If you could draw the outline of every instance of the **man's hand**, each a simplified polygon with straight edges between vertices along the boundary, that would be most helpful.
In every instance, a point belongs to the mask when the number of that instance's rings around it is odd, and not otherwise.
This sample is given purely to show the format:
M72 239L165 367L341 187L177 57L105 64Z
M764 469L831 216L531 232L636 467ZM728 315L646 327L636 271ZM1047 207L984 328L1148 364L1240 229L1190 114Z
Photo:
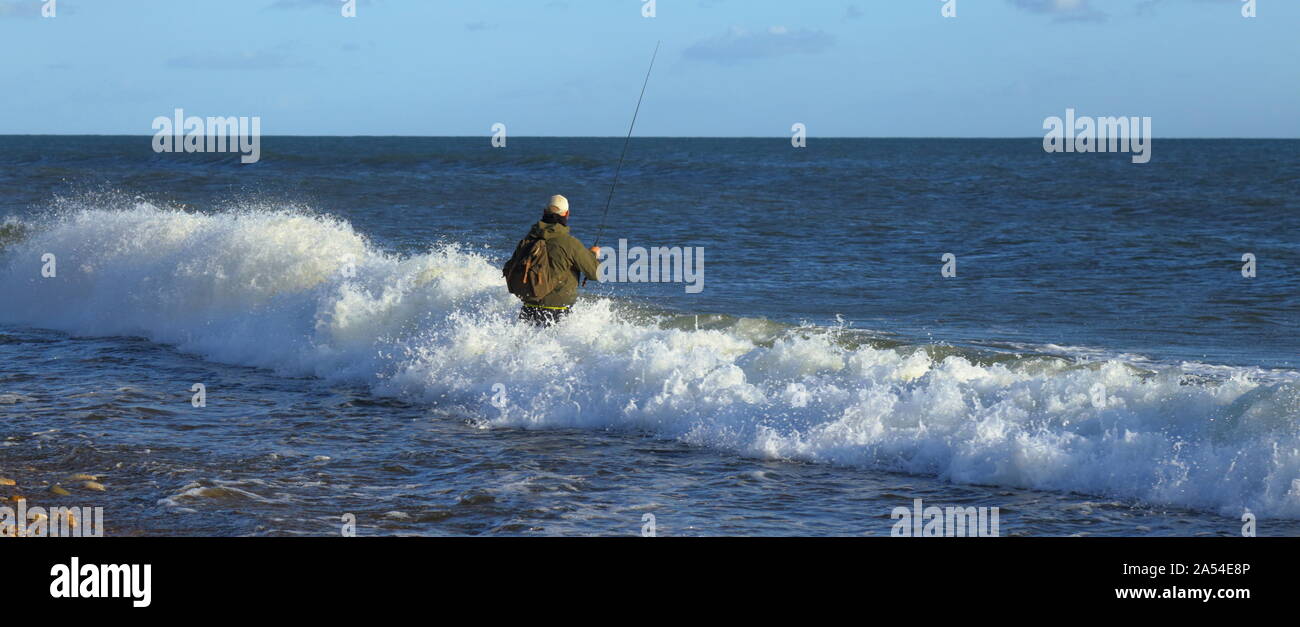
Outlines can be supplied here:
M600 253L601 247L597 246L591 246L590 249L592 253L599 257Z

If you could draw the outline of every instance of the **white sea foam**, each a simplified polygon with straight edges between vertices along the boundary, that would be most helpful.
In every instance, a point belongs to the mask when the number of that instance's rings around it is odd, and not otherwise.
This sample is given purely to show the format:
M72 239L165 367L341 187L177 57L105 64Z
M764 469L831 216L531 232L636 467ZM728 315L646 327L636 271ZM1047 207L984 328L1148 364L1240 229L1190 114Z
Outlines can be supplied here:
M1081 361L1047 357L981 362L957 355L935 360L922 348L848 348L826 329L790 328L773 341L744 322L722 330L678 330L630 320L608 301L585 302L561 327L540 332L515 321L517 308L492 260L449 244L410 258L384 254L342 221L301 213L260 209L217 214L183 213L141 204L122 210L81 209L39 226L0 253L0 320L89 335L136 334L223 362L370 385L377 394L397 395L466 417L485 427L620 429L641 431L743 455L841 464L938 476L951 481L1070 491L1240 515L1247 508L1262 517L1300 518L1300 383L1293 375L1265 380L1256 369L1213 367L1213 377L1188 376L1193 369L1114 359ZM58 278L40 278L41 255L50 251L58 256ZM1105 406L1094 406L1096 384L1105 386ZM504 385L505 404L492 402L496 383ZM354 260L354 277L343 271Z

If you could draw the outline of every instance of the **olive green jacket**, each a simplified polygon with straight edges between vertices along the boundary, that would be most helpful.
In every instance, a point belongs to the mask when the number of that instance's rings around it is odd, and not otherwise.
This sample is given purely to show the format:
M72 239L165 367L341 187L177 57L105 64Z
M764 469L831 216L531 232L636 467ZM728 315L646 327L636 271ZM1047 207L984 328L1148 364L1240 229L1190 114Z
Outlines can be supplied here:
M576 238L571 235L568 226L555 223L539 222L534 225L525 239L520 241L514 254L519 255L522 248L533 239L541 238L546 242L552 276L556 277L557 285L551 293L540 299L524 299L525 304L552 307L570 307L577 301L577 292L581 274L590 279L599 280L598 273L599 264L595 254L588 249Z

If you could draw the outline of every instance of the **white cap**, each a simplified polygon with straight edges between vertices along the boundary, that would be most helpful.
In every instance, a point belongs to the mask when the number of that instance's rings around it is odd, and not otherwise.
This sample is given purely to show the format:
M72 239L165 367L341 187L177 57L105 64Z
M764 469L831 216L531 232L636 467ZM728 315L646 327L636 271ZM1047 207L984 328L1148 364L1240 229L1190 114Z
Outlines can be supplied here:
M561 195L555 195L551 197L547 210L548 213L553 213L563 215L569 213L569 204L567 198Z

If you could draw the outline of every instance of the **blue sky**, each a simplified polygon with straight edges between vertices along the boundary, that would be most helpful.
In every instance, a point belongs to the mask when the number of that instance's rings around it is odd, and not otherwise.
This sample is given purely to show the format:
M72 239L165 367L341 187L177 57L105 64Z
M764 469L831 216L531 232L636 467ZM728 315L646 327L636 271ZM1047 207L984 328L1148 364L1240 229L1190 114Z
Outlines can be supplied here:
M656 0L656 17L642 17L642 0L358 0L356 19L340 16L340 0L56 0L57 18L38 17L44 0L0 0L0 85L0 134L59 133L152 134L151 121L179 107L197 116L260 115L264 134L489 135L492 123L505 122L511 135L622 136L656 39L664 42L638 125L638 136L780 136L801 121L812 136L1041 136L1043 119L1073 107L1082 115L1151 116L1157 137L1300 137L1300 0L1257 0L1258 18L1242 18L1240 0L956 0L957 18L942 18L943 0Z

